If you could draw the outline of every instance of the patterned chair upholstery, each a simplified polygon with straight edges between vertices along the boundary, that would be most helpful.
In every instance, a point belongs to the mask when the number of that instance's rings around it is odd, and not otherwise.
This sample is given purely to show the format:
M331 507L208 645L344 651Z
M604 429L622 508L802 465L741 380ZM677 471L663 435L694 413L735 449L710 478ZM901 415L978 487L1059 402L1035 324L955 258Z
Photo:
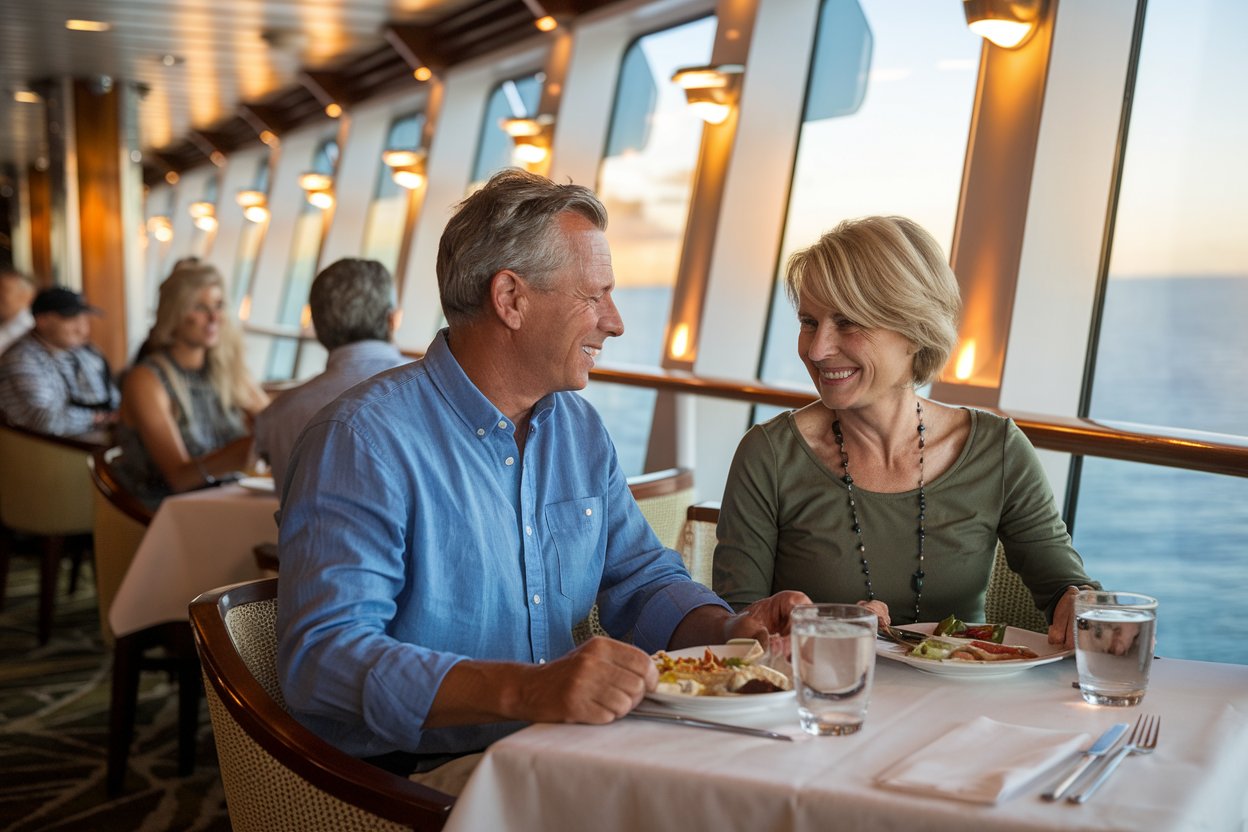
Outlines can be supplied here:
M676 468L646 474L628 479L630 490L642 513L664 547L676 549L681 538L686 509L694 498L693 473L689 470ZM598 607L594 605L586 619L573 627L574 643L579 644L591 637L608 635L600 624Z
M999 542L989 581L985 602L985 612L988 622L999 623L1037 632L1047 632L1048 624L1044 613L1036 608L1031 592L1026 588L1018 574L1010 569L1006 560L1003 546Z
M266 579L204 593L190 604L191 625L202 662L207 697L232 827L237 832L313 832L317 830L435 830L443 828L455 798L375 767L341 751L318 738L289 715L278 681L276 667L276 579Z

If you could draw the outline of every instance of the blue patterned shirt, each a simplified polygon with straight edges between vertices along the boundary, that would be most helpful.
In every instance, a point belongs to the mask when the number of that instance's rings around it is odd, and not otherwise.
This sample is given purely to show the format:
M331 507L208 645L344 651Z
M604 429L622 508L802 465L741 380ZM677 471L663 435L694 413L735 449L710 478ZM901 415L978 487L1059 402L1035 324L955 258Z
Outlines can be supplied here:
M454 664L466 658L537 663L555 659L573 649L571 630L597 600L604 628L649 652L666 646L679 621L695 607L724 602L689 577L678 554L660 545L632 498L603 424L588 402L571 392L550 394L534 406L523 458L517 453L513 424L470 382L449 350L443 331L421 361L386 372L355 388L313 418L296 445L283 494L279 541L278 668L283 692L297 719L346 752L365 757L395 750L436 753L477 751L519 725L501 724L423 730L422 726L442 679Z

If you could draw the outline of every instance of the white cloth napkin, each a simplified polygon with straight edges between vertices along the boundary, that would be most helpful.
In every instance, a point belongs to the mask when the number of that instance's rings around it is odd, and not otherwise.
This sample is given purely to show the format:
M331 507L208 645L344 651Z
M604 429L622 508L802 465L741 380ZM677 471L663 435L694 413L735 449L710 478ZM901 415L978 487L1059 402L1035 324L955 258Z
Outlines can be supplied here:
M958 726L878 775L877 782L884 787L978 803L993 804L1006 799L1049 769L1087 745L1089 738L1087 734L1051 730L1006 724L982 716Z

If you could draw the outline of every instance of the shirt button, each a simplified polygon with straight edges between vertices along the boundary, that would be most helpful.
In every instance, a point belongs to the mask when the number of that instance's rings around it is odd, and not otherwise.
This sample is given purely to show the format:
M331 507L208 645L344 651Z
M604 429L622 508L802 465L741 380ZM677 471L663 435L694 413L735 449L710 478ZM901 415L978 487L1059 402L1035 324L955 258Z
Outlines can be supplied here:
M508 425L506 421L505 420L501 420L498 424L498 428L502 429L506 429Z
M525 529L526 535L527 535L531 536L533 532L532 531L532 527L530 526L526 526Z
M538 664L540 665L544 665L547 661L543 658L542 658L538 660Z
M541 601L540 595L536 594L533 597L533 601L534 605L540 605Z
M485 430L482 428L478 428L476 432L477 436L482 436L485 434Z
M514 464L514 458L509 456L505 459L505 463L508 467Z
M592 516L593 512L592 508L586 508L584 512L586 516Z

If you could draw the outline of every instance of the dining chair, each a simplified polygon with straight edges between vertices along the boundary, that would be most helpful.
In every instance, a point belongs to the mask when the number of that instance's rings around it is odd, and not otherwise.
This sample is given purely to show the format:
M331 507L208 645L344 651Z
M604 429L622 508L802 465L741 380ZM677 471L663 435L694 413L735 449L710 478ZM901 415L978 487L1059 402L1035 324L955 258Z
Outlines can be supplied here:
M276 664L276 599L278 578L269 578L214 590L198 596L189 606L191 625L202 662L204 681L231 824L236 832L310 831L323 829L436 830L443 828L456 799L350 756L316 736L290 715L279 685Z
M999 541L990 576L985 599L985 615L989 623L1001 623L1018 628L1039 632L1047 632L1048 624L1045 614L1035 606L1034 598L1018 574L1011 570L1005 556L1004 546Z
M113 461L120 450L115 448L95 453L89 460L90 481L94 486L94 515L93 519L96 585L102 638L113 651L106 790L111 797L122 793L134 731L141 674L146 671L162 671L178 679L178 773L183 776L193 772L198 728L201 672L188 621L170 622L117 637L108 620L119 587L154 514L121 484L114 471Z
M9 425L0 425L0 522L9 532L0 536L0 600L4 597L15 534L39 539L41 554L39 606L37 616L37 637L40 645L48 642L53 624L56 592L63 556L68 553L72 559L69 593L76 593L82 560L89 547L92 528L91 505L91 488L87 473L88 451L70 439L48 435Z
M672 468L628 478L629 489L640 510L663 546L675 549L680 538L685 520L685 510L694 499L694 480L692 471L681 468ZM573 627L573 642L579 644L591 637L608 635L601 625L597 605L594 605L585 619Z

